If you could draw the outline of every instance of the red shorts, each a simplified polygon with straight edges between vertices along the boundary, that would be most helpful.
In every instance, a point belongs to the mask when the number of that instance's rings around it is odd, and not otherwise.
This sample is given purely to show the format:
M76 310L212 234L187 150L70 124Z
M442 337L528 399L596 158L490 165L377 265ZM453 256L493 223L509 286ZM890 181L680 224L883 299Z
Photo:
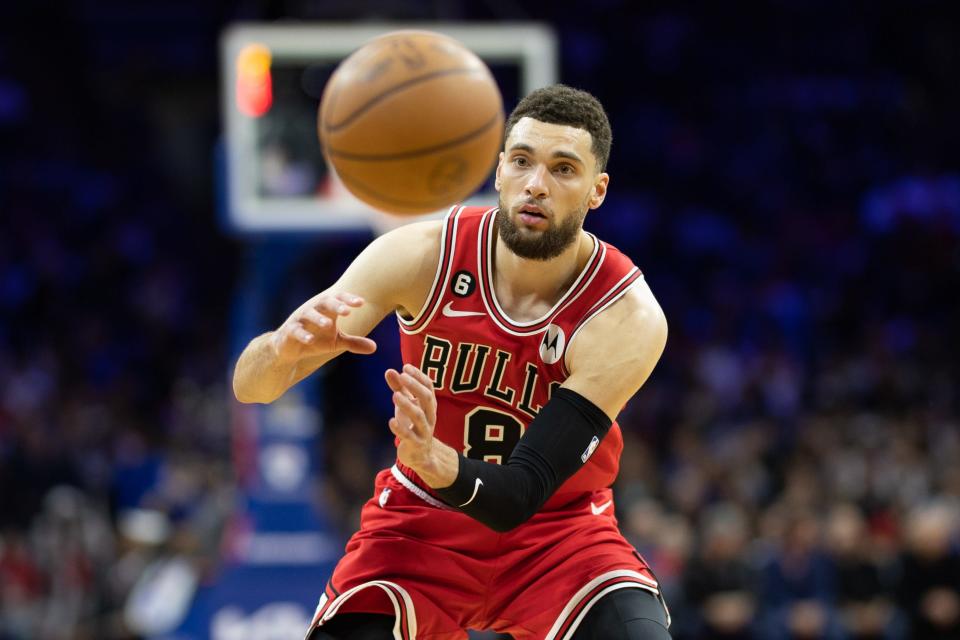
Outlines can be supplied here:
M395 617L394 637L399 640L464 640L467 629L492 630L513 635L516 640L568 639L592 605L607 592L624 588L642 588L660 596L656 579L641 557L618 531L610 489L575 495L560 508L540 512L515 529L501 535L428 496L395 468L378 473L374 497L363 507L360 530L350 539L317 607L311 630L342 612L384 613Z

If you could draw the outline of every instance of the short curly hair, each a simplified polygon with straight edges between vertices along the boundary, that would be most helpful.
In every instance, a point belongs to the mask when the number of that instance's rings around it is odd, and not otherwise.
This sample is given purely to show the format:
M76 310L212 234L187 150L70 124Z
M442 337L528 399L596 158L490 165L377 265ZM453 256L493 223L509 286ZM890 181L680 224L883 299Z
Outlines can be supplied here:
M571 126L586 130L592 137L592 151L597 161L598 171L604 171L609 157L612 140L612 132L607 114L598 99L590 93L562 84L555 84L535 90L522 99L511 113L505 125L504 144L516 123L525 116L545 123Z

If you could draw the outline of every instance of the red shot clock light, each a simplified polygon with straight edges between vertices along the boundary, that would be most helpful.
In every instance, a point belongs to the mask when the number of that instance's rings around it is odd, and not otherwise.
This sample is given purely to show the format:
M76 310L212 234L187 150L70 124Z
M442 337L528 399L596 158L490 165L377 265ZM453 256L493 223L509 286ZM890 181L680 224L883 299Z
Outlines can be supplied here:
M237 56L236 65L236 102L238 110L249 117L260 117L268 112L273 102L273 97L271 75L271 52L266 46L259 44L251 44L243 47Z

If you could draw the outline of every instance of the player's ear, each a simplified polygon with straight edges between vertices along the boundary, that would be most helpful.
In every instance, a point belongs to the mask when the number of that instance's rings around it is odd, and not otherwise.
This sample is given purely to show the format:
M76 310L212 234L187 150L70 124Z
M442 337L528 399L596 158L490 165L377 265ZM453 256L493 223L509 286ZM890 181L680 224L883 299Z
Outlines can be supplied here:
M600 173L595 180L593 187L591 196L588 204L590 209L596 209L601 205L605 198L609 181L609 175L606 173Z
M504 157L504 153L500 151L498 158L498 162L495 174L495 188L499 193L501 186L501 171L503 163Z

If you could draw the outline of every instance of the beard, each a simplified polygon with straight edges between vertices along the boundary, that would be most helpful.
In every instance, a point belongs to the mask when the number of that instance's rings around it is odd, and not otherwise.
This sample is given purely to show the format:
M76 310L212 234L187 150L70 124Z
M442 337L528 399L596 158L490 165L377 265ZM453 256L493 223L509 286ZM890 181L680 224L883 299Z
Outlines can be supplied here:
M501 200L495 221L499 237L512 252L522 258L539 261L546 261L557 257L577 240L588 210L585 205L568 217L558 227L548 220L548 228L544 231L535 231L521 228L515 221Z

